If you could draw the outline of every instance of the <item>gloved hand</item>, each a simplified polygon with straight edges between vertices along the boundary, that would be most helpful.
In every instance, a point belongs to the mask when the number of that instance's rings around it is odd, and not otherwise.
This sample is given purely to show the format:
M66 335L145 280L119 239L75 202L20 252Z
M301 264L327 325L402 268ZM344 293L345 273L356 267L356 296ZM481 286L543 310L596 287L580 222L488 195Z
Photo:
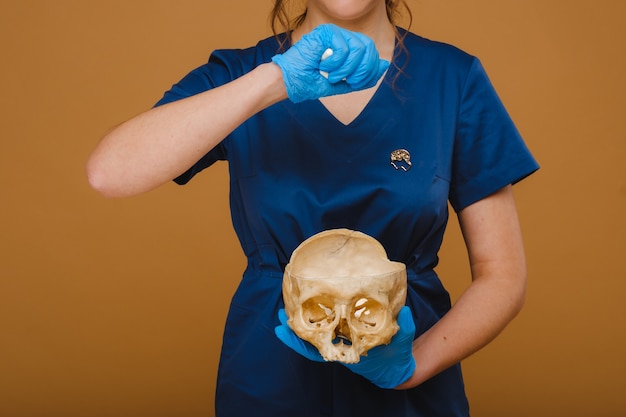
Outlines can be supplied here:
M395 387L407 381L412 375L415 369L416 364L412 354L412 345L415 331L415 327L410 308L406 306L401 309L398 315L397 322L400 328L388 345L382 345L375 347L367 352L367 356L361 356L360 361L354 364L343 364L353 372L363 376L379 387L390 389Z
M391 389L407 381L413 373L416 366L412 353L412 344L415 331L415 326L409 306L404 306L398 314L397 322L400 328L388 345L380 345L368 351L367 356L361 356L360 362L353 364L341 363L353 372L362 376L381 388ZM287 323L287 316L283 308L279 312L279 318L281 325L275 328L276 335L283 343L298 353L312 361L324 362L323 358L314 346L298 337L291 329Z
M388 68L390 62L380 59L374 43L370 38L360 33L348 31L332 24L325 24L319 26L309 33L305 35L285 52L272 57L272 61L280 67L289 98L295 103L327 96L346 93L373 87ZM332 55L322 61L322 56L327 49L332 49ZM320 70L328 74L328 79L321 75Z
M316 347L301 338L295 334L288 324L288 318L284 309L280 309L278 313L279 320L281 324L275 328L275 334L282 342L296 352L312 361L321 362L326 362L323 358Z

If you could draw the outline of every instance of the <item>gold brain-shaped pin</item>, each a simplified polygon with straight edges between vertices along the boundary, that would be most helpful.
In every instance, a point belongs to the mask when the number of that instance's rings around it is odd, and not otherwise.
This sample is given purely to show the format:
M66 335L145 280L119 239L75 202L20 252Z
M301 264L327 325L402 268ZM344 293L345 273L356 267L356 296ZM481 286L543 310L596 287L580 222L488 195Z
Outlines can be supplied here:
M391 164L396 170L401 169L406 172L411 168L410 154L407 150L403 149L399 149L393 151L390 156L390 160Z

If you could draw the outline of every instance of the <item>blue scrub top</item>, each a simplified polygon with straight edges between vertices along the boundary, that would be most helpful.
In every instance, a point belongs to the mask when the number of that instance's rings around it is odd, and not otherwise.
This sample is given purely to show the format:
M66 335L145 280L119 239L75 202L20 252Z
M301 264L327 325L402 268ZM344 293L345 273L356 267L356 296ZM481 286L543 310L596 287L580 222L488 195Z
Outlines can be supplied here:
M448 203L457 211L534 172L538 167L493 88L478 59L449 45L434 42L410 33L404 39L406 50L398 56L376 93L360 115L347 126L340 122L317 100L295 104L287 100L271 106L246 121L175 181L181 185L218 160L228 160L230 176L230 203L233 225L249 263L232 301L225 328L218 375L216 398L216 417L267 416L451 417L469 415L459 364L413 389L402 391L380 389L337 363L312 363L284 346L274 335L278 310L282 308L281 283L283 271L293 250L306 238L326 229L345 228L361 231L380 240L392 260L406 263L408 276L407 302L413 313L418 335L426 331L450 309L450 298L434 271L448 218ZM278 52L278 42L270 37L245 50L215 50L208 63L192 71L163 96L158 105L184 98L226 83L269 61ZM410 154L410 166L405 160L392 165L391 152L404 149ZM233 279L215 275L213 279Z

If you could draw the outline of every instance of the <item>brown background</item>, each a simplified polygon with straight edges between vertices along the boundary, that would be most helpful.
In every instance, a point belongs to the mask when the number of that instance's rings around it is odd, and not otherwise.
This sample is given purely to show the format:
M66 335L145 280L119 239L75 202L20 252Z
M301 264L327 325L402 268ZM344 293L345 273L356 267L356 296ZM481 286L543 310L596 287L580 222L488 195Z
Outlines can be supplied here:
M145 195L124 200L105 200L88 188L83 168L87 155L108 128L151 106L169 86L192 68L203 63L215 47L246 47L269 33L266 17L271 1L153 0L0 0L0 180L0 417L52 416L211 416L218 353L226 309L244 262L229 221L225 164L219 164L183 189L171 184ZM620 0L511 0L503 1L422 0L410 2L415 16L413 30L425 36L453 43L479 56L543 169L516 188L528 255L530 283L526 309L493 345L464 362L469 396L475 416L613 417L626 415L626 306L626 154L625 79L626 3ZM453 217L442 254L441 275L455 298L468 281L465 252Z

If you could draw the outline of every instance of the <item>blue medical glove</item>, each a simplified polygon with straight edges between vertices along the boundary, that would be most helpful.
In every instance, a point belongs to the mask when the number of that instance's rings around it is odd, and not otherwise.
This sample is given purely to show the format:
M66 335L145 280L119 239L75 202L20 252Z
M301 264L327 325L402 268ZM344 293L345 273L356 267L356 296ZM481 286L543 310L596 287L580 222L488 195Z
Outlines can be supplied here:
M390 62L380 59L374 43L370 38L360 33L352 32L331 24L325 24L319 26L303 37L284 53L272 57L272 61L280 67L289 98L295 103L327 96L347 93L373 87L388 68ZM322 56L327 49L332 49L332 55L322 61ZM328 77L323 76L320 71L326 73Z
M380 345L368 351L366 356L361 356L360 361L354 364L343 364L353 372L363 376L379 387L389 389L394 388L408 380L412 375L415 369L416 364L412 354L412 345L415 331L415 327L410 308L407 305L400 310L397 321L400 328L388 345Z
M412 345L415 331L415 327L410 308L406 306L400 310L397 320L399 329L388 345L380 345L368 351L367 356L361 356L359 363L353 364L341 363L353 372L362 376L381 388L391 389L407 381L412 375L416 366L412 353ZM314 346L298 337L291 329L287 323L287 316L283 308L278 313L281 324L274 329L278 338L286 345L301 355L313 361L324 362L323 358Z
M275 334L282 342L296 352L310 360L319 362L323 362L325 361L316 347L297 336L290 327L287 322L288 318L284 309L280 309L278 315L281 324L275 328Z

